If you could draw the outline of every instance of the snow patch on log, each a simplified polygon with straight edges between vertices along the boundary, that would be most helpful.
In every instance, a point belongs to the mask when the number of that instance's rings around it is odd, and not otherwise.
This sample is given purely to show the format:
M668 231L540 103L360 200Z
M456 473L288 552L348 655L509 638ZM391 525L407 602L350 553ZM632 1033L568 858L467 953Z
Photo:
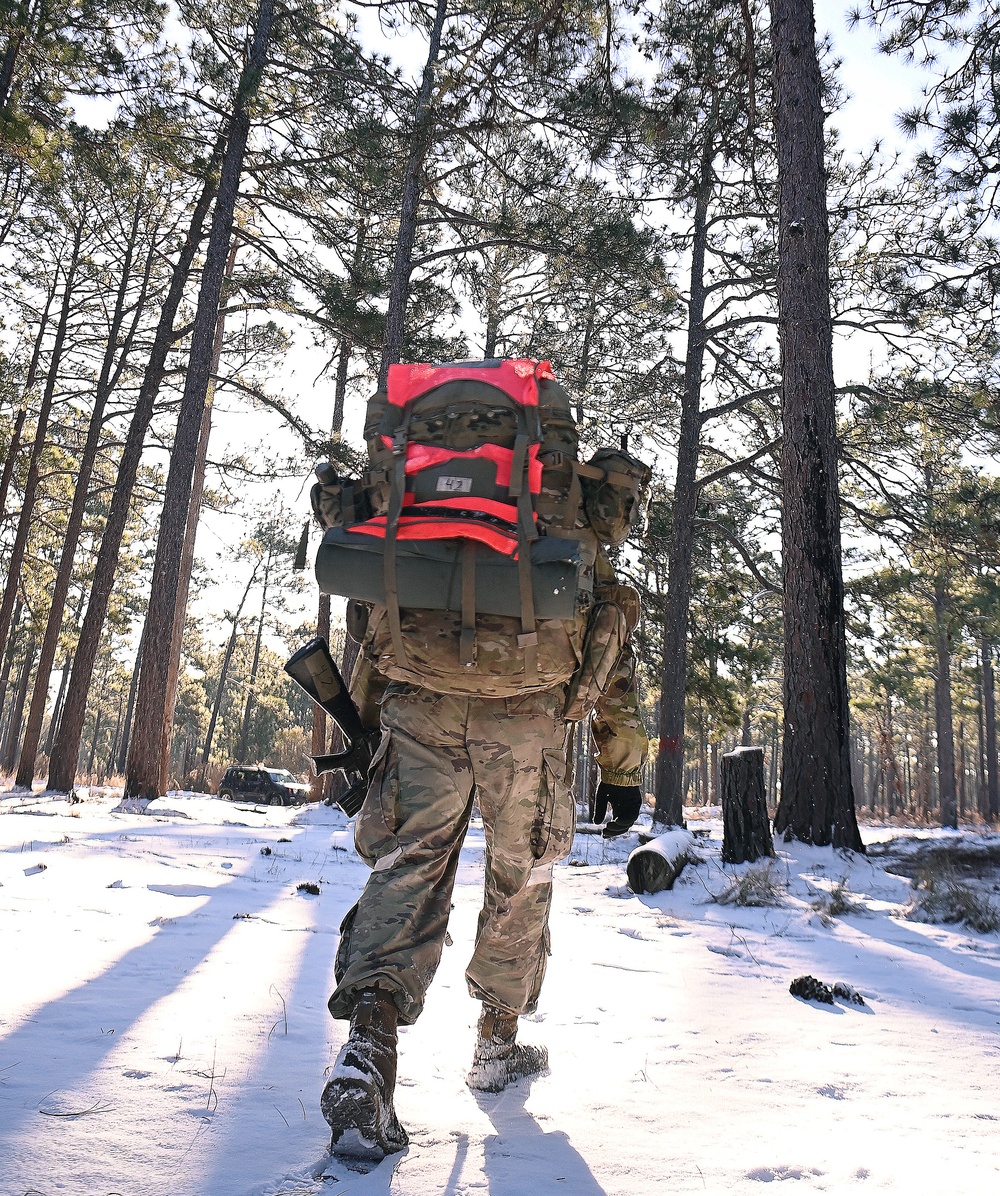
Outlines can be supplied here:
M635 849L628 858L626 870L630 886L635 893L653 893L671 888L689 859L695 840L691 832L678 828L664 833Z

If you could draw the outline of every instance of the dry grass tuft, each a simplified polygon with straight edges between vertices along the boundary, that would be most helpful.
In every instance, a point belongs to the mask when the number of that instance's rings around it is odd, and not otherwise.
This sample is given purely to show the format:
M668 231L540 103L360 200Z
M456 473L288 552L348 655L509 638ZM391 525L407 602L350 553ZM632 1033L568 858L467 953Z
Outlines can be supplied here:
M832 886L829 892L821 892L809 905L815 910L824 926L830 926L835 918L848 914L865 916L870 912L865 905L855 900L849 889L847 878L843 878Z
M991 933L1000 930L1000 908L983 890L973 884L957 879L952 869L945 867L925 869L917 879L917 887L905 915L908 919L920 922L940 924L963 924L980 933Z
M720 893L712 894L712 900L721 905L732 905L747 907L780 906L784 904L786 886L781 877L775 874L773 862L769 861L764 864L750 866L744 873L733 878L729 886Z

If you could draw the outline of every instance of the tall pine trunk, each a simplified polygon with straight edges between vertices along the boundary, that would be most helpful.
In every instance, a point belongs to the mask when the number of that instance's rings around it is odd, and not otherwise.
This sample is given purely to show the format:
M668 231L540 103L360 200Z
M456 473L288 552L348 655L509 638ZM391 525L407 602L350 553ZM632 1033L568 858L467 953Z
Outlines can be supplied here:
M7 773L12 771L16 758L23 720L24 708L32 666L34 661L35 639L31 637L26 643L17 682L0 756L0 772Z
M29 457L21 510L9 561L7 580L0 607L0 647L6 644L19 585L20 577L34 512L34 504L40 477L41 460L45 446L49 420L55 389L67 336L77 271L79 267L86 219L82 215L75 229L66 274L62 304L54 338L47 376L37 418L35 435Z
M15 419L7 449L7 454L0 477L0 526L5 522L7 498L13 474L14 467L20 448L20 438L27 411L27 406L20 408Z
M778 319L782 365L783 437L781 453L784 647L784 704L782 789L774 828L804 842L863 851L855 814L851 768L833 366L822 101L812 0L770 0L779 198Z
M100 373L97 383L87 437L77 466L75 488L69 516L63 533L60 558L52 588L46 626L44 631L16 778L17 785L29 786L32 782L53 665L55 660L78 543L83 527L92 476L103 436L105 408L126 363L139 325L154 259L152 249L147 259L140 293L133 308L131 324L123 344L118 343L123 328L141 215L141 200L137 199Z
M167 687L166 711L168 723L168 732L160 784L161 789L165 786L172 734L172 726L179 680L183 637L198 527L203 499L216 381L220 366L225 332L225 311L221 309L217 319L212 351L210 379L206 396L192 482L177 591L171 640ZM238 247L234 243L228 256L224 280L223 303L226 299L226 289L232 277Z
M663 618L663 660L661 672L657 755L654 781L655 797L654 821L662 825L683 825L685 698L687 662L687 637L692 580L695 523L699 490L697 482L702 424L701 401L705 347L705 267L709 205L712 191L712 167L714 156L714 110L703 148L694 214L687 338L669 552L667 590Z
M448 0L437 0L435 16L430 35L428 51L415 103L409 151L403 179L398 233L390 282L380 377L380 384L385 385L389 365L400 361L405 335L405 320L408 301L413 253L421 198L423 168L430 146L434 125L432 97L444 23L447 15Z
M147 364L118 466L117 475L94 571L86 614L79 636L63 714L50 762L48 788L65 793L72 787L77 767L92 677L118 565L119 557L147 432L175 338L174 325L216 189L216 172L223 148L221 137L209 162L206 179L194 207L189 227L180 251L160 313ZM126 718L126 743L130 717ZM118 772L125 771L123 760Z
M989 636L983 635L981 641L983 709L987 808L988 815L992 819L1000 818L1000 787L998 787L998 767L995 700L995 681L993 665L993 645Z
M273 558L273 554L270 550L262 582L261 603L250 673L247 684L246 698L236 756L237 762L245 763L248 748L250 723L254 705L257 680L259 669L268 592Z
M13 613L11 626L12 630L5 650L2 655L2 667L0 667L0 726L6 727L5 717L6 713L5 704L10 675L16 648L17 634L23 609L23 600L18 598ZM2 742L2 733L0 733L0 742Z
M257 91L266 64L274 16L275 0L261 0L249 52L240 80L229 131L192 333L189 361L164 496L163 510L152 577L146 630L147 640L137 697L136 714L125 777L125 799L153 800L160 794L169 740L171 712L167 710L172 634L192 484L211 370L211 358L236 206L251 121L249 107Z
M130 683L118 753L114 766L117 775L124 775L133 721L136 696L144 646L144 634L140 639L137 651L132 677Z
M47 733L44 749L46 755L50 754L61 714L71 665L72 657L68 654L64 660L60 678L60 682Z
M951 673L951 646L949 629L950 599L945 585L940 579L936 585L934 599L936 664L934 694L935 733L937 742L938 796L941 823L943 827L957 828L958 823Z

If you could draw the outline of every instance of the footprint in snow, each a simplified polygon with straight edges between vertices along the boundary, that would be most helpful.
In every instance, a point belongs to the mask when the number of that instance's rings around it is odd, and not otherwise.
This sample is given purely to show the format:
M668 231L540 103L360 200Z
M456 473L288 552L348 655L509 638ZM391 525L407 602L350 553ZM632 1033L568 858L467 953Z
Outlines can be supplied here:
M746 1173L746 1178L761 1182L769 1182L793 1179L799 1180L822 1176L823 1172L814 1168L780 1165L780 1166L756 1168Z

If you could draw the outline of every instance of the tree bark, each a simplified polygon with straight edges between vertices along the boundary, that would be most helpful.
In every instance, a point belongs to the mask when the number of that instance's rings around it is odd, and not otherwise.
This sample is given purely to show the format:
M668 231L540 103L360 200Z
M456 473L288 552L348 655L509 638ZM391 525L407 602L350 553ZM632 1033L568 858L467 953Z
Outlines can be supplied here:
M934 608L935 612L936 670L934 690L935 718L935 729L937 744L938 794L941 825L955 829L958 825L952 692L950 671L951 667L951 646L948 625L950 602L945 585L939 580L935 587Z
M995 683L993 664L993 645L991 639L984 635L981 640L983 706L987 808L990 819L997 819L1000 815L1000 785L998 785L998 762L996 724Z
M145 637L141 634L129 689L118 755L115 762L115 769L118 775L123 775L126 767L128 748L130 741L138 683L144 649Z
M776 831L808 843L863 851L855 813L849 749L850 740L842 570L829 274L829 244L820 77L811 0L770 0L779 194L778 320L782 364L783 436L781 453L784 645L784 725L781 798L775 822Z
M225 332L225 313L221 308L217 319L212 351L210 379L206 395L193 476L186 524L172 628L165 712L167 723L167 737L160 781L161 791L166 784L174 715L179 679L183 637L198 528L203 498L216 382L220 366ZM228 257L224 281L223 306L226 300L225 291L232 277L238 246L233 244Z
M26 645L4 739L0 771L6 774L12 771L16 759L22 724L29 679L34 659L35 645L34 639L29 639Z
M45 710L48 702L49 683L59 641L77 548L85 517L91 479L103 436L105 408L130 352L139 323L155 255L151 248L146 264L140 294L134 307L132 321L124 343L119 347L119 339L126 315L126 307L141 216L141 200L137 198L128 244L126 250L100 374L95 388L94 403L85 443L79 460L71 509L63 535L60 558L52 588L49 609L38 662L16 778L17 785L29 786L32 781Z
M20 448L20 438L27 411L26 406L21 408L16 416L7 450L7 455L0 478L0 525L6 521L6 504L15 462Z
M50 762L48 788L65 793L72 788L79 757L87 700L115 576L146 435L166 370L167 360L175 339L173 327L216 189L215 172L223 149L220 137L209 165L206 180L194 207L188 231L178 257L161 311L135 408L124 445L95 568L87 608L76 649L65 707ZM127 745L132 714L127 718L123 743ZM118 772L125 771L123 760Z
M5 706L9 679L16 647L17 631L19 627L23 608L23 602L19 597L14 609L11 625L12 630L3 655L3 663L0 672L0 727L6 729ZM4 743L3 731L0 731L0 744Z
M349 367L354 348L354 340L345 334L341 339L338 351L338 361L335 382L334 406L331 424L331 436L339 439L342 432L345 409ZM348 295L355 303L361 295L360 279L368 225L364 218L358 222L352 266L352 273Z
M716 111L714 106L702 153L693 227L688 324L675 483L671 521L667 590L663 618L663 659L660 680L658 743L654 784L655 801L654 822L662 826L683 825L684 736L688 622L691 595L695 521L699 490L697 482L702 424L701 399L706 338L704 320L706 293L704 280L709 206L712 192L712 165L714 157L714 120Z
M60 717L71 665L71 656L67 655L61 671L60 682L51 717L45 743L44 750L47 755L51 753L52 746Z
M45 446L49 418L68 330L76 274L79 266L85 221L82 216L75 230L66 276L62 305L56 329L47 376L38 414L35 435L30 453L19 520L8 566L8 576L0 608L0 647L6 644L11 622L11 617L19 585L22 566L32 522L34 504L40 475L40 465Z
M421 177L434 126L432 96L443 28L447 16L448 0L437 0L435 18L431 30L427 57L415 103L409 153L403 177L399 227L390 282L383 349L379 380L382 387L386 383L389 365L400 361L405 335L405 322L413 254L421 196Z
M211 355L244 158L250 126L249 104L258 87L266 63L276 0L261 0L248 58L241 77L226 148L193 329L189 362L164 496L164 506L153 571L147 626L147 649L144 655L125 781L125 799L152 800L159 797L169 736L168 675L174 612L194 470L211 369Z

